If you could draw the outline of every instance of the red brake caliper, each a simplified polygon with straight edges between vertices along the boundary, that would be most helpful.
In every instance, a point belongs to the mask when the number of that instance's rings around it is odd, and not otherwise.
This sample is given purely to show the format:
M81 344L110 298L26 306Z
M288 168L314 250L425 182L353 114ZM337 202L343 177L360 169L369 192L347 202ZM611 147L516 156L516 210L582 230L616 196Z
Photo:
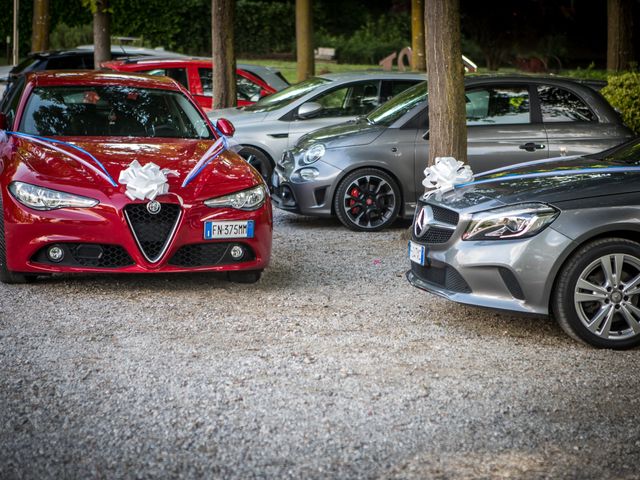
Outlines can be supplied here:
M349 201L349 207L351 208L351 212L354 216L355 215L359 212L360 208L359 206L356 206L356 201L352 197ZM350 196L353 197L358 197L360 193L359 189L355 187L353 187L350 192Z

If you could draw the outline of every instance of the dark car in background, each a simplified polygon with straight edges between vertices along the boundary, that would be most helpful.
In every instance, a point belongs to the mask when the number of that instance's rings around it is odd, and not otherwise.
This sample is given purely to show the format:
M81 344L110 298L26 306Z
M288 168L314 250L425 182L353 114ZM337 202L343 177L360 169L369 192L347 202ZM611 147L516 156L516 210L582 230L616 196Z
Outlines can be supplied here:
M424 190L422 183L428 158L429 137L427 87L426 82L408 90L356 121L319 129L303 137L279 161L272 177L273 200L279 208L306 215L325 216L336 215L346 227L359 231L376 231L391 225L398 217L411 218L418 198ZM619 115L595 89L586 84L550 77L506 76L473 76L465 79L468 144L468 162L476 173L507 165L548 158L594 153L618 145L634 135L622 122Z
M559 160L555 163L512 169L478 178L471 184L440 195L424 196L419 200L409 250L412 265L407 277L414 286L460 303L530 314L553 314L562 328L572 337L598 347L611 348L629 348L640 344L640 138L600 154Z

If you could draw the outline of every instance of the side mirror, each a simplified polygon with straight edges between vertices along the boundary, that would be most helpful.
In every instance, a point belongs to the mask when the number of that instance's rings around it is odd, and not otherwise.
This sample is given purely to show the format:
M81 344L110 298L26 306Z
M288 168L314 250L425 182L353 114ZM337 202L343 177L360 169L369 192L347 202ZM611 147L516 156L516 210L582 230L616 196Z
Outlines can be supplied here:
M217 130L227 137L232 137L235 132L235 128L232 123L228 120L224 118L220 118L216 123Z
M7 123L7 118L5 114L4 113L0 113L0 130L7 130L8 127Z
M319 113L323 108L321 104L314 102L307 102L303 104L298 108L298 112L297 114L298 118L304 119L309 118Z

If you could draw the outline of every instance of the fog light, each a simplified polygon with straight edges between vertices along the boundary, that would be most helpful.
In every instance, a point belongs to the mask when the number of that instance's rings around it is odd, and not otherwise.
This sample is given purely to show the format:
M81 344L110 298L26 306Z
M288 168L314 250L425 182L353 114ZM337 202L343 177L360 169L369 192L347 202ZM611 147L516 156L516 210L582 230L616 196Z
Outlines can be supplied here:
M244 253L244 251L242 247L238 246L234 246L231 250L231 255L233 258L237 260L243 257Z
M47 253L48 257L52 262L56 262L57 263L61 261L64 257L64 251L61 247L57 246L53 246L48 249Z
M308 181L315 180L319 175L319 171L315 168L304 168L299 171L300 176L303 180Z

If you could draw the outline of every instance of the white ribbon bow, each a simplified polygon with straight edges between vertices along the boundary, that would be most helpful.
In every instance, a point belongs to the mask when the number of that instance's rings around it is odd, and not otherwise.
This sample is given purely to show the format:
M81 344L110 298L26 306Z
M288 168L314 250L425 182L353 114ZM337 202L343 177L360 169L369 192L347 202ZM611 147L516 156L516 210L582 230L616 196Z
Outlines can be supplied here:
M453 189L455 185L471 182L474 176L470 166L452 157L436 157L434 165L428 167L424 170L425 178L422 183L427 190L436 189L443 193Z
M119 177L119 183L127 186L125 194L132 200L142 200L146 199L153 200L159 195L166 194L169 189L167 177L171 175L175 176L179 175L177 171L168 169L162 169L157 165L153 163L149 163L142 167L137 160L134 160L127 169L121 171Z

